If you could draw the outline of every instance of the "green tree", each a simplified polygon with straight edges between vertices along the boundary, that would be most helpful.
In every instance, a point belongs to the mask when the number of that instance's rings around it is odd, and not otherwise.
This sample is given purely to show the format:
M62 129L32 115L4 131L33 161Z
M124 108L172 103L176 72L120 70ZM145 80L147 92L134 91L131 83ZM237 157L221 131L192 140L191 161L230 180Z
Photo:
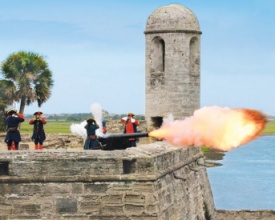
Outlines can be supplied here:
M4 121L6 114L6 108L10 105L11 105L13 101L12 101L11 97L15 90L15 88L11 83L10 81L2 80L0 80L0 132L5 131L5 125Z
M16 88L12 82L7 80L0 80L0 108L1 110L5 110L7 107L7 106L11 105L13 101L12 98L13 95L16 89Z
M37 101L39 107L48 100L51 94L51 89L53 85L52 74L48 67L47 63L42 56L35 53L29 52L21 51L16 53L11 54L6 60L2 62L1 68L5 81L8 90L12 90L9 88L16 88L10 92L12 92L10 98L15 101L20 102L20 106L19 113L24 113L25 106Z

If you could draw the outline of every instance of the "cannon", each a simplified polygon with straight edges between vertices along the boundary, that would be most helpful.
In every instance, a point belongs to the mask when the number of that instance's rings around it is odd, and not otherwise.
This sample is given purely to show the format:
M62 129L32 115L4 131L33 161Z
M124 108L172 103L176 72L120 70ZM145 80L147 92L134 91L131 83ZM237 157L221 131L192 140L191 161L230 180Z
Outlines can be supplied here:
M149 136L148 133L142 132L138 132L136 133L119 133L107 134L100 136L98 136L98 141L99 145L98 147L103 150L122 150L127 148L130 147L129 137L130 138L136 138L137 141L140 139L138 138L147 137Z

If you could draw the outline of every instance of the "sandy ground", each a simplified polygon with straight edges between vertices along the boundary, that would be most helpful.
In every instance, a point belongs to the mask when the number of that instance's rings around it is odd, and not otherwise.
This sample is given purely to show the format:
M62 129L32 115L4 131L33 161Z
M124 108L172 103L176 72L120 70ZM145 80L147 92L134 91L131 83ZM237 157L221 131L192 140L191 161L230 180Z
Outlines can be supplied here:
M0 136L0 150L7 150L7 145L4 141L5 135L5 133L1 133ZM34 150L34 144L31 140L29 141L24 141L20 142L19 146L21 144L28 144L29 146L29 150Z
M22 149L20 149L20 145L23 144L27 144L29 145L29 149L28 150L33 150L35 149L35 147L34 143L31 139L31 138L26 137L26 135L22 135L24 136L23 138L21 134L22 140L19 144L19 150L27 150L27 149L26 148ZM6 134L7 133L0 133L0 151L4 150L8 150L7 145L4 141ZM46 148L45 146L44 150L48 150L52 148L47 148L47 147L45 144ZM61 149L63 148L58 148Z
M0 150L7 150L7 146L6 143L1 140L0 145ZM29 144L29 150L34 150L34 143L32 142L20 142L22 145L22 143L27 144Z

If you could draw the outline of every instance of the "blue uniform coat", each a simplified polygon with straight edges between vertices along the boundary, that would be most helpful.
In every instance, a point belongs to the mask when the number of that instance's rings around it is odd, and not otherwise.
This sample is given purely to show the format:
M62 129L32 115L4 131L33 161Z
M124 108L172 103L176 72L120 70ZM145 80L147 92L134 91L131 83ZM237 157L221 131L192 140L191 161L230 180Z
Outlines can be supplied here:
M8 127L7 131L8 130L5 138L5 142L12 141L20 142L21 141L21 137L18 127L19 129L19 123L24 121L24 118L19 117L15 116L9 116L5 119L5 123L6 123ZM17 130L13 131L9 131L10 128L17 128Z
M36 140L40 142L43 142L46 138L46 137L43 124L47 123L45 121L44 123L40 120L31 120L29 123L34 125L33 131L32 140Z
M92 149L96 146L98 142L96 141L98 140L90 140L89 137L90 135L94 135L96 134L96 130L100 127L98 125L92 124L88 124L84 127L86 130L87 134L87 138L85 142L84 147L85 150Z

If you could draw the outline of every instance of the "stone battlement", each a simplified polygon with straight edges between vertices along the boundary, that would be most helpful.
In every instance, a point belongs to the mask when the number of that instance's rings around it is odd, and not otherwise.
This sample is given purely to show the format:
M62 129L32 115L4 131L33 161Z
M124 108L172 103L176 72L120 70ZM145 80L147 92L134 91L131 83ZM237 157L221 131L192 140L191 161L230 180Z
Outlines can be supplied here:
M2 151L0 157L0 219L14 218L21 219L58 219L62 218L81 219L158 219L206 219L214 214L214 206L207 176L203 162L203 156L198 148L178 148L172 147L163 142L157 142L152 144L124 150L106 151L53 150L45 151Z

